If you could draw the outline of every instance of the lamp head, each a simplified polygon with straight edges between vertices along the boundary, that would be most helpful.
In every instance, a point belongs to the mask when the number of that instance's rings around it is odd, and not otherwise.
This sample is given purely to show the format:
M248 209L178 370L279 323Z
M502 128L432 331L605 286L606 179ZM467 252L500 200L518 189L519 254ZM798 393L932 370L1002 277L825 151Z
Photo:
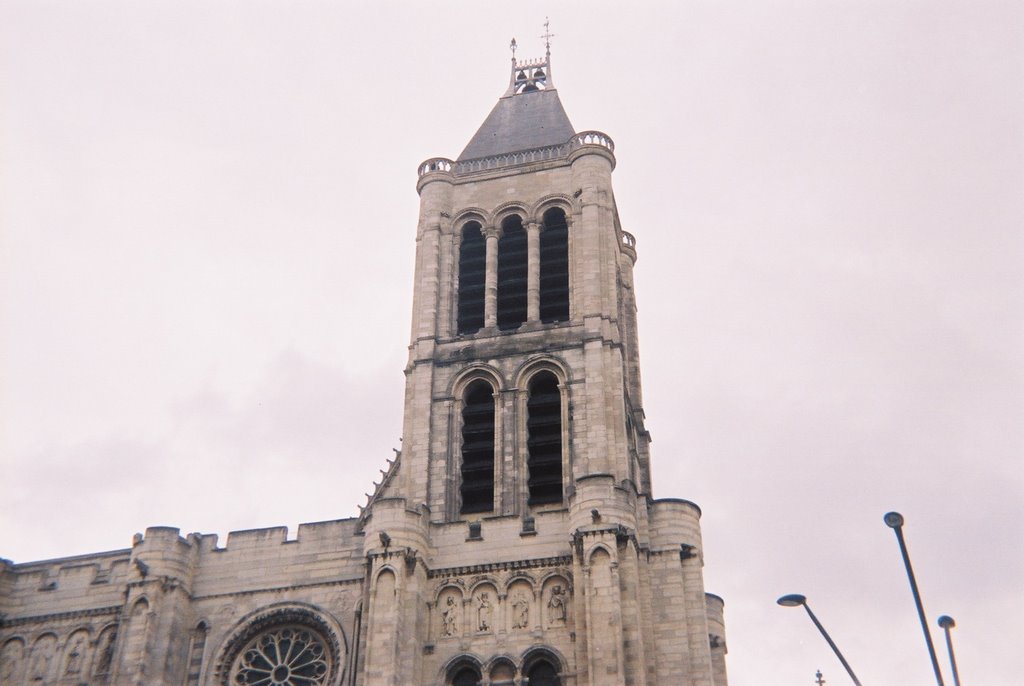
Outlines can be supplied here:
M884 521L887 526L894 529L902 527L904 523L903 516L897 512L889 512L884 515Z
M796 594L789 594L781 597L776 601L780 606L791 607L806 605L806 598L804 595Z
M943 615L938 618L938 625L944 629L948 629L956 626L955 622L953 618L947 615Z

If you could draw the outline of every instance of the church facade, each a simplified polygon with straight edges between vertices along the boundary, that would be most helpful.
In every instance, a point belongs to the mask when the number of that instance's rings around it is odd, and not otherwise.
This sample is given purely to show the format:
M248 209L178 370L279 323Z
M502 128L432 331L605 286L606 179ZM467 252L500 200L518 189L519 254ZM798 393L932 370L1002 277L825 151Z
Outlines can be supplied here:
M552 84L549 54L540 60L513 61L508 89L457 160L433 158L420 165L415 288L401 449L357 518L300 525L292 540L284 527L232 532L221 545L215 536L152 526L127 549L23 564L0 561L0 683L4 686L476 686L638 686L647 685L726 686L723 602L704 590L699 507L682 499L653 499L640 379L633 274L637 243L620 225L611 183L615 144L601 131L575 132Z

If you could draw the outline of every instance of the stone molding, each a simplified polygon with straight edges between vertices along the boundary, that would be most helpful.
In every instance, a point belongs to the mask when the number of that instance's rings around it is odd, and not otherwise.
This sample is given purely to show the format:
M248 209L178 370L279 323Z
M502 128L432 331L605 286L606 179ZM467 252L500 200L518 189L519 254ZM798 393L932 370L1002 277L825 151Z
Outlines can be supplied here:
M97 608L31 616L24 617L0 619L0 628L5 628L43 622L54 622L109 615L118 615L121 611L123 606L108 606L110 607Z
M428 571L428 578L433 579L438 578L490 573L524 569L530 569L571 565L573 560L571 555L520 560L455 567L443 568Z

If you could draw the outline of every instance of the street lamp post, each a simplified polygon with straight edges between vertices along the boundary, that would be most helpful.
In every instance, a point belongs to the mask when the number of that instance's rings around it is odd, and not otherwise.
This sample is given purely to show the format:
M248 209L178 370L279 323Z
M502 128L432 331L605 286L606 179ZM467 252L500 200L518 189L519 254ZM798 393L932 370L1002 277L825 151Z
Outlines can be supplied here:
M956 625L952 617L946 615L938 617L938 624L944 631L955 686L960 686L958 670L951 639L950 629Z
M934 646L927 623L920 594L912 567L902 530L904 520L901 514L897 512L890 512L884 515L884 523L895 531L913 595L938 686L944 685Z
M834 652L846 670L855 685L856 686L862 686L848 663L823 626L809 607L805 596L798 594L790 594L781 597L776 601L779 605L787 607L803 606L810 618Z

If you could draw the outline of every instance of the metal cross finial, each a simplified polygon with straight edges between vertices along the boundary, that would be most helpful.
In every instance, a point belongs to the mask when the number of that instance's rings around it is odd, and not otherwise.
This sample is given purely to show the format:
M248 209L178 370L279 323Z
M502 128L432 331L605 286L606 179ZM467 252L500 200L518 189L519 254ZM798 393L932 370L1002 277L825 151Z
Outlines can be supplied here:
M820 670L816 670L816 679L815 684L818 686L822 686L826 683Z
M551 34L549 28L549 19L547 16L544 24L545 32L541 37L545 39L545 46L549 53L550 50L550 38L556 34Z

